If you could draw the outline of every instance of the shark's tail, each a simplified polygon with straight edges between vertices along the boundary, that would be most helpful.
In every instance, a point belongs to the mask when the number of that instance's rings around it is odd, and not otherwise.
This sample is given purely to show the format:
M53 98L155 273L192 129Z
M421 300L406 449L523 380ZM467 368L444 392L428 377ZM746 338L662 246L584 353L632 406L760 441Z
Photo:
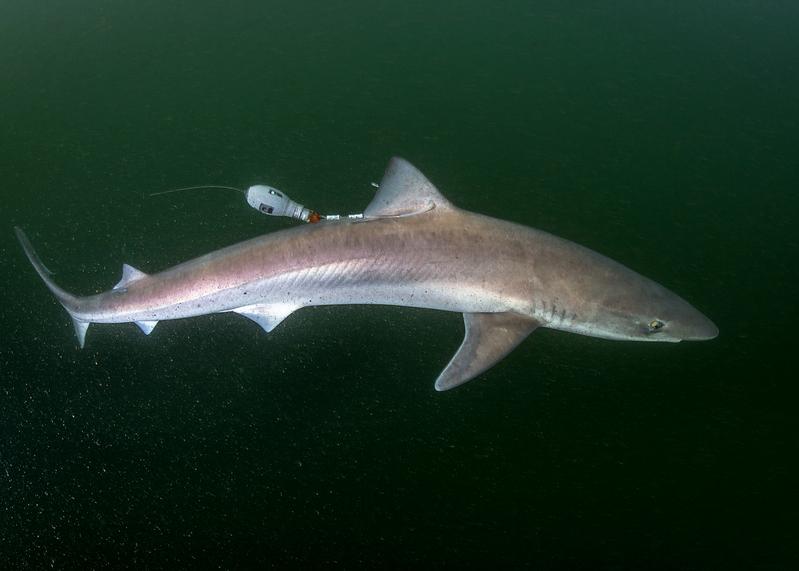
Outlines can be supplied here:
M14 228L17 237L27 256L34 268L47 286L70 315L72 317L77 337L81 348L83 348L85 341L86 332L89 326L90 322L82 320L78 317L79 299L75 296L67 292L54 283L51 277L51 273L40 260L28 238L25 234L18 226Z

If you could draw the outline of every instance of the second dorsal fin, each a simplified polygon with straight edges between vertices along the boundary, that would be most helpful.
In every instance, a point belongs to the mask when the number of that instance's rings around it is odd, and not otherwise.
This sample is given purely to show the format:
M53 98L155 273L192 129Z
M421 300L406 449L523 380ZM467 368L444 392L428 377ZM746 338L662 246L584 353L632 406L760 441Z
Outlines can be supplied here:
M435 207L451 207L450 203L422 173L407 161L399 157L393 157L389 163L379 187L378 191L372 201L364 211L364 217L368 218L401 216L405 216L428 211Z
M112 288L115 290L124 289L131 283L148 276L145 273L127 264L123 264L123 271L121 280Z

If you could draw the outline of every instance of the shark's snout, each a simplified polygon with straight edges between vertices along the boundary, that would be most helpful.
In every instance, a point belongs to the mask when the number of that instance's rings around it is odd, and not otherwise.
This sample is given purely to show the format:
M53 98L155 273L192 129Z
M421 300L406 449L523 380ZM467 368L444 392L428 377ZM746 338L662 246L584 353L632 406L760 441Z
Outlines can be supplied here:
M691 321L686 327L686 331L682 338L684 340L694 341L709 340L716 338L719 333L718 327L707 317L697 310Z
M695 341L710 340L715 338L719 335L719 330L715 323L688 302L675 296L671 305L671 319L669 336L676 341Z

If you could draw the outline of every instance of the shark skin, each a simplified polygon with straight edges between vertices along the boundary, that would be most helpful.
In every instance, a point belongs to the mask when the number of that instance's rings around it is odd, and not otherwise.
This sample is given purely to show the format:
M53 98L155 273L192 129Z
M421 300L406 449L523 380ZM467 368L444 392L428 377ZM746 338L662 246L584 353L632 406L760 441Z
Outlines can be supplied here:
M15 228L20 243L37 272L71 316L82 348L88 324L134 322L148 335L159 321L232 311L248 317L269 332L294 311L302 307L345 304L383 304L458 312L464 315L465 337L461 346L435 382L436 390L450 389L478 376L504 357L539 326L606 339L671 342L712 339L719 333L715 325L686 301L659 284L590 249L539 230L460 209L452 205L415 167L397 156L391 160L378 191L361 219L323 222L271 233L215 251L150 276L125 264L122 279L111 291L79 298L56 286L22 230Z

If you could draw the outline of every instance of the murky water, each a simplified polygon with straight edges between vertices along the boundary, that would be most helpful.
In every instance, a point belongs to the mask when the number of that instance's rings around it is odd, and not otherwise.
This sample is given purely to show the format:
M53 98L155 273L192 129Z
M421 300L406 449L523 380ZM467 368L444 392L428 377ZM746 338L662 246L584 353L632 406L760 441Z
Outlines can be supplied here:
M700 2L615 2L611 7L559 2L374 3L194 2L178 6L157 2L4 3L0 8L0 126L2 302L0 306L0 563L30 567L318 565L420 567L504 566L614 568L790 567L796 526L793 504L796 389L791 377L795 313L799 51L795 2ZM259 216L233 194L212 191L151 197L147 193L194 184L272 184L322 211L355 212L365 207L391 155L411 159L458 206L548 230L608 255L682 294L719 324L721 336L712 342L671 344L617 343L541 330L481 378L450 393L435 393L432 383L462 339L460 315L389 307L333 307L301 310L268 336L243 317L223 315L160 324L149 338L132 325L92 326L85 350L77 351L70 321L26 262L10 228L23 225L59 283L77 294L104 290L118 281L123 262L150 272L252 236L293 225Z

